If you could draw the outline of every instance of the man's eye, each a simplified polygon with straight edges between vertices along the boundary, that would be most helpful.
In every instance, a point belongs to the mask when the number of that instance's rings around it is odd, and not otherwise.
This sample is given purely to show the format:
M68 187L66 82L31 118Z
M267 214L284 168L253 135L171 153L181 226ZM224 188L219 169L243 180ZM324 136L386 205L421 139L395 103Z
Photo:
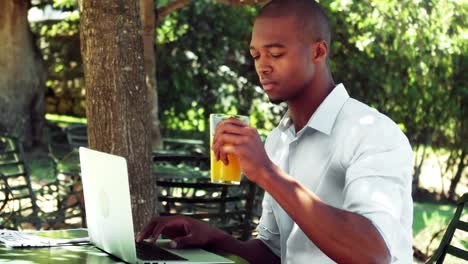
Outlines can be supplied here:
M273 53L272 52L271 57L276 58L281 58L279 57L283 56L283 54L279 54Z
M259 59L260 56L258 55L252 55L252 58L255 60Z

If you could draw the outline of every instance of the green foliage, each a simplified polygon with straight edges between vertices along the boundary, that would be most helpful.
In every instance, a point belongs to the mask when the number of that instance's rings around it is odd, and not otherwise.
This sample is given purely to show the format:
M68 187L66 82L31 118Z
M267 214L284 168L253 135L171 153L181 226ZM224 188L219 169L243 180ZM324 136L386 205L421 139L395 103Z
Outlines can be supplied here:
M85 97L83 74L79 40L79 14L76 8L76 0L55 0L51 1L38 1L37 6L47 6L51 7L55 10L61 10L66 14L66 18L62 20L48 20L36 22L31 24L32 31L39 37L38 45L41 51L45 65L48 70L48 78L46 82L47 92L46 100L47 112L51 113L66 114L81 116L85 116L85 108L84 95Z
M251 114L252 124L263 129L266 124L270 130L273 126L271 121L276 119L273 115L264 115L259 111L268 110L264 105L266 101L262 91L255 88L257 81L252 61L248 53L248 47L250 39L250 29L257 10L253 7L236 8L223 4L214 4L210 1L193 1L190 5L164 19L157 28L157 76L162 128L174 130L181 129L203 132L207 128L208 114L218 112L236 114ZM199 121L192 119L197 117Z
M332 52L332 66L336 81L345 83L353 96L375 107L395 120L406 131L415 147L421 144L453 148L461 147L462 139L467 137L466 119L468 90L467 78L463 74L467 67L466 15L466 6L458 1L433 0L429 1L374 1L321 0L322 4L330 17L333 35ZM256 11L252 8L233 8L218 4L211 4L207 1L199 1L165 19L158 28L158 80L162 113L168 115L162 117L163 123L169 119L186 120L189 109L199 112L202 108L204 113L198 116L205 119L210 112L249 112L256 126L266 133L277 121L282 109L269 106L261 90L256 89L257 82L252 63L247 53L251 24ZM200 126L191 128L201 130Z
M361 1L330 0L321 2L328 10L332 23L335 40L332 46L332 61L336 79L345 83L351 91L352 95L374 106L398 122L402 123L413 144L432 144L436 146L460 146L461 142L456 135L466 134L466 106L468 91L467 77L462 74L467 69L466 58L468 47L466 39L467 25L466 17L467 13L466 6L459 1L434 0L428 1Z
M466 76L468 47L467 37L467 5L462 1L450 0L378 1L320 0L329 16L333 34L331 63L336 82L344 82L353 96L375 107L388 115L402 127L415 147L422 145L458 149L465 145L463 141L467 136L468 81ZM189 5L163 19L156 28L157 76L162 130L206 131L209 114L215 112L249 114L253 125L265 134L275 126L285 107L272 107L259 87L253 64L248 53L251 26L257 11L255 7L233 7L207 0L191 1ZM40 47L49 71L48 88L49 98L55 98L47 112L84 115L84 95L81 62L79 50L78 17L75 0L38 0L36 4L41 7L51 3L54 8L70 12L68 18L61 21L45 21L33 25L33 29L39 36ZM156 7L164 7L169 0L157 0Z
M154 0L155 6L158 8L166 6L167 4L171 2L171 0Z
M54 0L53 8L72 8L76 7L77 1L75 0Z
M375 107L389 116L403 128L415 150L428 147L448 149L450 153L446 168L454 167L463 172L463 166L457 167L465 157L468 146L465 141L468 136L468 79L465 73L468 69L467 13L466 2L453 0L403 1L392 0L386 1L369 0L359 1L335 0L321 0L329 15L334 35L332 46L332 64L335 80L345 83L353 96ZM422 164L424 157L416 155L416 165ZM415 167L415 179L419 178L419 170Z

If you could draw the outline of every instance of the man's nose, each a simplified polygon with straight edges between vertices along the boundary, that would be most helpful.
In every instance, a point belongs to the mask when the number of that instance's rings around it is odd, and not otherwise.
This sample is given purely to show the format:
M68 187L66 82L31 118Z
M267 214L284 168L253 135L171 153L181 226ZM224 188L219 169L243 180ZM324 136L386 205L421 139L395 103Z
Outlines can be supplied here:
M270 74L273 70L272 66L265 60L263 60L259 59L259 60L256 64L256 70L258 75L261 76Z

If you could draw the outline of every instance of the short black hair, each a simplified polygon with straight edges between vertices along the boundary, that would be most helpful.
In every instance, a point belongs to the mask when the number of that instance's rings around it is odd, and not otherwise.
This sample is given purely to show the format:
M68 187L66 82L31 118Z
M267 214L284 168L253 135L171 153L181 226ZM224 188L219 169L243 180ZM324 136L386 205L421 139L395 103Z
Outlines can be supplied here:
M302 34L301 38L305 41L315 42L321 40L325 41L330 49L331 41L331 33L327 15L320 5L314 0L272 0L262 7L257 17L264 17L293 16L297 18L298 25L302 30Z

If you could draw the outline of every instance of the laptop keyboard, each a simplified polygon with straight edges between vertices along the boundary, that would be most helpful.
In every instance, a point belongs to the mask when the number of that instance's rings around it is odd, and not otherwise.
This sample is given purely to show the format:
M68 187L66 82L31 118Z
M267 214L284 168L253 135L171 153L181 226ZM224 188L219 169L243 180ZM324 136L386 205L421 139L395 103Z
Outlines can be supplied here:
M176 255L157 246L158 245L147 243L148 242L144 242L140 243L136 243L136 249L137 257L142 260L186 260L186 259Z

